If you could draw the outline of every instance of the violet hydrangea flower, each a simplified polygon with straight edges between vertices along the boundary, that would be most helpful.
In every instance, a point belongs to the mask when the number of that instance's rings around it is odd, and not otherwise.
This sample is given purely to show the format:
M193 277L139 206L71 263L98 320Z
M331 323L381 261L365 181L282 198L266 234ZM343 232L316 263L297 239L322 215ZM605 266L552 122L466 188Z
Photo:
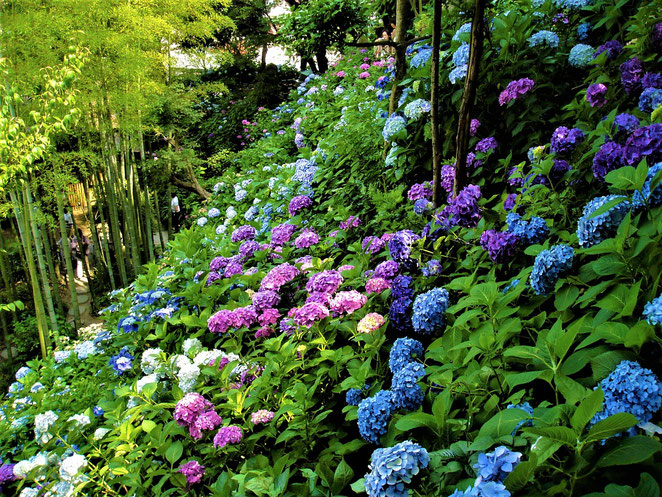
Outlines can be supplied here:
M180 467L177 472L184 474L186 477L187 486L189 487L200 482L202 478L205 473L205 467L201 465L195 460L191 460Z
M571 153L576 147L579 144L583 142L585 137L583 131L578 128L574 128L570 129L564 126L561 126L556 129L552 135L550 148L552 152L559 154Z
M335 315L350 314L359 309L367 302L367 297L355 290L346 291L338 292L336 296L330 301L330 306Z
M215 436L213 442L214 448L222 448L229 444L236 444L242 441L243 436L241 428L239 426L229 425L221 428Z
M251 240L255 238L256 232L255 228L249 225L243 225L234 230L231 236L231 242L237 242L245 240Z
M289 204L288 209L290 216L294 216L304 209L312 205L312 201L309 196L304 195L300 195L293 198L292 199Z
M641 61L636 57L634 57L625 62L620 65L621 81L625 89L627 94L636 93L641 87L641 81L644 74L643 65Z
M586 99L589 104L593 107L601 107L607 102L606 98L607 86L601 83L593 84L589 86L586 92Z
M519 241L518 237L512 233L493 230L488 230L482 233L480 240L481 247L485 250L487 250L490 257L495 263L505 263L510 261L515 255Z
M511 81L499 96L499 105L502 106L513 100L517 99L527 93L535 84L535 82L529 78L522 78L522 79Z

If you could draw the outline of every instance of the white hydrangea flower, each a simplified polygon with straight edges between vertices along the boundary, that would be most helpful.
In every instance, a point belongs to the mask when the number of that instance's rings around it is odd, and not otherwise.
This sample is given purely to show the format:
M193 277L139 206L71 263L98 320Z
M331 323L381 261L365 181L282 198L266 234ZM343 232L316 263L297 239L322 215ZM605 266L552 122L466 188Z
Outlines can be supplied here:
M29 487L23 489L19 495L19 497L37 497L39 493L39 491L40 490Z
M83 360L87 359L91 355L95 355L98 351L95 345L92 341L87 340L80 343L75 346L74 350L79 360Z
M155 372L157 368L161 365L161 358L162 350L159 348L151 348L145 350L142 355L140 367L145 374L150 374Z
M183 345L183 349L184 355L190 357L196 355L202 348L202 344L199 339L195 338L189 338L184 341Z
M179 380L179 386L183 392L188 393L192 391L200 374L200 370L199 367L191 363L183 366L180 369L177 376Z
M93 436L95 441L98 441L104 438L106 434L110 432L112 430L105 428L99 428L95 431Z
M44 444L51 440L53 437L48 431L58 419L58 416L52 411L48 411L41 414L37 414L35 417L35 438L39 443Z
M90 419L89 416L88 416L84 414L77 414L70 417L69 417L67 421L74 421L78 427L86 426L92 423Z
M87 466L88 462L84 456L79 454L75 454L63 459L60 466L60 476L64 481L71 482L79 480L76 476Z
M140 379L136 382L136 388L139 393L141 393L144 388L147 384L156 383L158 383L159 379L157 374L151 374L146 376L145 376Z
M220 357L224 355L223 351L216 349L209 351L210 350L199 352L192 362L197 366L207 366L217 361L216 360Z

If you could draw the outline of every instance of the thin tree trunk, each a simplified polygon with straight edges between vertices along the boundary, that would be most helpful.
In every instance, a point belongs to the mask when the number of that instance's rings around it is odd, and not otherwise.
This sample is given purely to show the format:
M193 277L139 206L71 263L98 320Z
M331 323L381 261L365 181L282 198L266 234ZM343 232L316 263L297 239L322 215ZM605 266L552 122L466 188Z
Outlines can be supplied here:
M32 241L29 231L29 225L25 213L21 214L19 208L18 198L15 192L11 191L9 196L12 200L23 247L26 253L26 259L29 271L34 303L41 352L44 360L48 355L51 344L45 311L36 267L32 253Z
M6 319L5 312L0 311L0 323L2 327L3 333L3 337L8 357L8 363L11 367L13 364L13 356L12 345L8 328L7 320ZM0 298L0 305L2 302Z
M145 186L143 192L144 196L145 214L144 218L145 226L145 236L147 244L148 254L150 261L154 260L154 244L152 220L152 210L148 186L145 180ZM141 183L139 171L136 168L136 184L140 190Z
M13 300L15 301L15 290L11 284L9 276L9 272L5 258L4 249L4 238L0 232L0 271L5 288L9 291L12 291ZM0 311L0 319L3 331L3 335L8 354L8 361L11 366L13 363L13 355L11 339L5 313Z
M77 329L80 327L80 316L75 281L75 275L71 258L71 253L64 215L64 204L65 196L63 191L58 186L58 191L56 192L59 224L60 229L61 243L65 261L65 265L67 273L69 290L74 321L74 328Z
M441 149L438 112L439 108L439 58L441 27L441 0L434 0L433 25L432 45L431 80L431 132L433 167L433 201L435 208L441 204L441 198L443 189L441 185Z
M124 200L125 215L128 214L129 228L131 240L126 242L130 247L134 274L137 274L141 265L141 261L139 249L140 241L138 231L138 225L135 214L134 209L137 200L134 197L133 170L128 152L128 146L126 137L121 140L121 152L124 158L124 179L126 185Z
M168 211L168 237L169 241L172 237L173 233L173 219L172 210L169 206ZM170 184L170 182L167 187L167 197L169 202L171 202L172 198L172 188Z
M155 211L155 215L156 227L158 232L161 249L162 254L164 252L165 246L163 235L163 230L158 200L158 191L159 190L155 189L154 194Z
M26 258L23 250L18 250L20 261L21 259L21 267L25 280L26 284L30 284L30 275L28 266ZM18 217L15 217L12 221L12 227L14 234L19 241L23 240L20 234L21 228L19 222L20 222ZM16 293L17 292L13 291L13 297L16 301Z
M475 96L478 79L479 66L482 52L484 33L484 24L485 0L476 0L471 32L470 55L464 91L460 109L456 139L456 157L454 191L455 196L466 186L468 179L466 164L470 134L470 116Z
M395 52L396 50L396 69L393 81L391 95L389 103L389 115L395 111L402 90L399 84L405 77L407 70L406 53L407 43L406 39L409 26L411 22L411 6L409 0L398 0L396 6L396 27L394 33L394 40L396 43Z
M114 158L109 156L108 164L108 176L105 183L108 196L109 215L110 217L109 221L113 240L115 255L118 264L122 286L128 286L128 281L122 243L122 238L120 237L119 220L117 205L117 201L114 189L114 168L113 166ZM109 153L114 151L110 147Z
M103 194L103 183L100 172L97 170L97 177L96 181L99 192L95 195L97 199L97 207L99 211L103 237L101 249L105 254L108 272L112 288L115 289L117 288L112 262L112 258L108 241L110 236L110 227L106 224L104 210L104 205L99 206L98 202L100 198L106 198L105 194Z

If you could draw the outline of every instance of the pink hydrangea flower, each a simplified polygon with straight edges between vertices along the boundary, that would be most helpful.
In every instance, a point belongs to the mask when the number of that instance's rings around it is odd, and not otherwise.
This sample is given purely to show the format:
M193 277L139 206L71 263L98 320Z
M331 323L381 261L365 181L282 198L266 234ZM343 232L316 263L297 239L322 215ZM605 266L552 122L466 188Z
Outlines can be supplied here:
M304 326L310 328L314 322L322 320L330 315L329 309L321 303L315 302L308 302L300 308L295 310L293 317L295 323L300 326Z
M331 301L331 309L334 313L334 315L340 315L344 313L351 314L365 305L367 297L355 290L339 292Z
M205 472L205 467L201 465L195 460L191 460L180 467L177 471L185 475L186 476L187 484L189 487L200 482Z
M263 409L255 412L251 414L251 420L253 424L260 424L267 423L272 420L274 416L274 412Z
M376 277L377 278L372 278L367 281L365 286L367 293L380 293L390 288L391 286L389 282L385 279Z
M381 314L375 313L369 313L363 318L358 322L357 328L358 333L369 333L376 330L382 326L385 322L385 318Z
M237 426L231 425L230 426L222 427L215 436L213 441L214 447L218 448L222 448L228 444L236 444L242 441L243 435L241 428Z
M366 79L370 77L370 73L366 71L362 72L358 75L359 79Z

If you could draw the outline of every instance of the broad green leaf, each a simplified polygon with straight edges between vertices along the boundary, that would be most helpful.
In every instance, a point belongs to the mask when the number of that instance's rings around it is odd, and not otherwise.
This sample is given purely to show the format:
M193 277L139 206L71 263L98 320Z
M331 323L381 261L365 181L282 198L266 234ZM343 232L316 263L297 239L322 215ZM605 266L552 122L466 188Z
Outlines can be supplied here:
M497 413L484 424L479 431L478 437L492 437L493 439L497 439L503 436L510 435L515 429L520 422L531 419L531 415L522 409L514 408L501 410Z
M593 425L586 436L585 441L586 442L601 440L605 439L611 436L622 432L636 425L638 422L637 418L631 414L622 412L613 415Z
M532 453L529 460L527 461L520 462L507 477L504 482L505 486L511 491L519 490L525 487L531 479L537 466L537 457Z
M147 433L151 432L156 426L155 422L151 420L144 420L141 425L143 431Z
M547 438L547 439L562 443L571 447L577 446L578 439L574 431L567 427L561 426L553 426L555 427L527 428L524 430L529 433Z
M594 390L582 401L573 414L570 421L571 425L579 436L580 435L588 423L598 411L602 410L604 397L603 390L599 388Z
M623 438L617 446L605 453L597 462L597 467L602 467L622 465L633 465L644 461L656 453L662 451L662 443L643 435L636 435L632 437Z
M171 444L166 451L165 457L171 464L175 464L179 460L182 455L183 451L183 445L181 441L176 441L171 443Z
M421 427L426 427L434 431L437 431L437 425L435 417L429 414L421 412L414 412L406 415L399 419L398 420L395 425L397 429L404 432Z

